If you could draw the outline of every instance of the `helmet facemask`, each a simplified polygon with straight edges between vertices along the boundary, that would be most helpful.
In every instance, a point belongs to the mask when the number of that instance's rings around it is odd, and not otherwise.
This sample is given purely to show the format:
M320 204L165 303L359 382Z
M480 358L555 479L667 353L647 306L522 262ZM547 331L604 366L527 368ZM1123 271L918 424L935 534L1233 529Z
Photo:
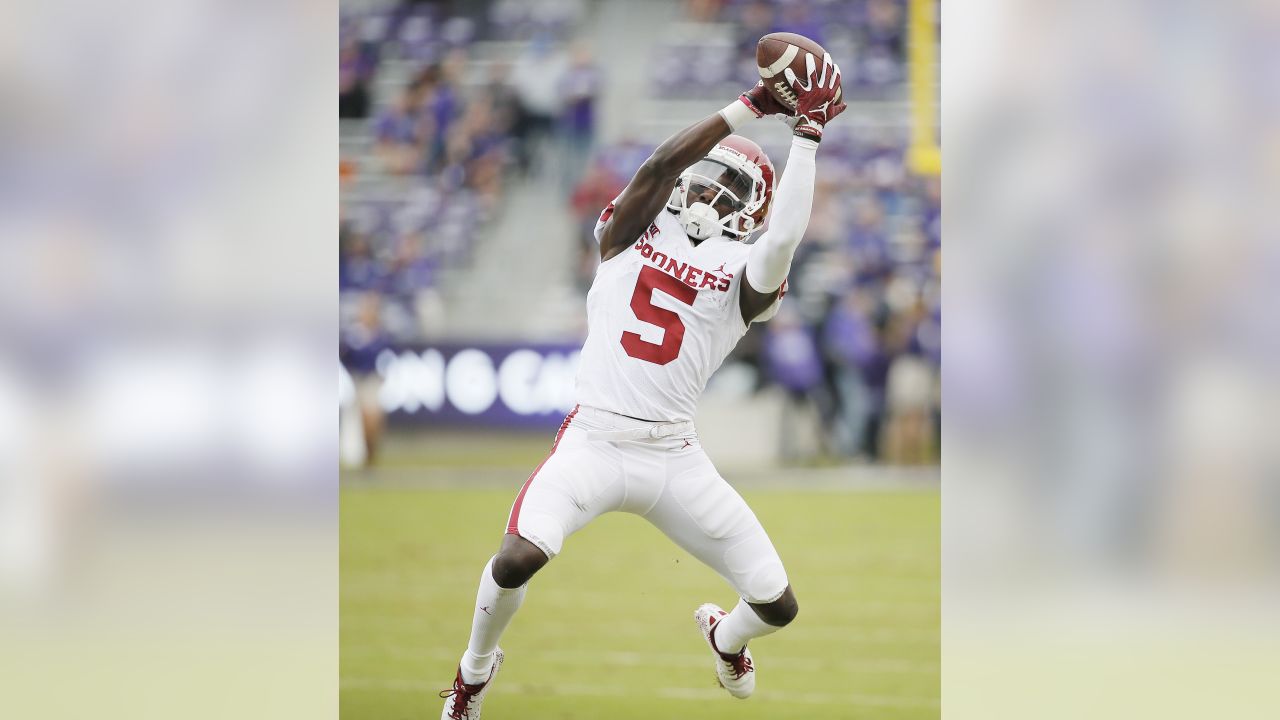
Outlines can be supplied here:
M699 241L718 235L726 235L740 239L750 235L755 228L755 221L752 216L763 204L765 197L765 183L760 169L744 155L731 148L717 146L704 158L681 174L666 206L676 213L688 236Z

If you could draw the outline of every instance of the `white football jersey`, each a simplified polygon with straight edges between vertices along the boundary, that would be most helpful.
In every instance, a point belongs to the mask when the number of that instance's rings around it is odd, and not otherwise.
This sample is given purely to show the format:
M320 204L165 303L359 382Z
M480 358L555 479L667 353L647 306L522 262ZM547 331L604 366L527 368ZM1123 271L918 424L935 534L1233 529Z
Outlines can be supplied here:
M697 401L708 380L748 329L739 309L739 295L751 246L726 237L709 238L694 246L673 214L663 209L640 238L620 254L600 264L587 298L588 336L583 346L577 378L578 403L641 419L660 421L692 421ZM596 226L597 242L613 208L611 203ZM781 297L755 320L764 321L776 314Z

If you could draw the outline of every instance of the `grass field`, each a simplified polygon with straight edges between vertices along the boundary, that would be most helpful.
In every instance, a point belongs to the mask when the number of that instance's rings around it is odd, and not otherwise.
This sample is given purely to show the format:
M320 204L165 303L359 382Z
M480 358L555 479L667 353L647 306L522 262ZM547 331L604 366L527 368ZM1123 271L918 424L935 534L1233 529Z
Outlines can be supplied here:
M784 631L752 642L758 674L756 695L745 701L732 699L716 685L709 655L692 620L693 609L706 600L728 607L737 600L725 583L638 517L608 514L567 541L565 551L532 581L524 606L501 642L508 659L484 707L488 720L727 718L936 718L939 714L939 499L937 491L825 491L755 490L744 493L780 550L801 605L800 617ZM341 494L341 712L344 720L402 720L437 717L441 703L435 693L449 686L468 636L476 583L483 566L497 546L519 478L509 488L476 490L345 486Z

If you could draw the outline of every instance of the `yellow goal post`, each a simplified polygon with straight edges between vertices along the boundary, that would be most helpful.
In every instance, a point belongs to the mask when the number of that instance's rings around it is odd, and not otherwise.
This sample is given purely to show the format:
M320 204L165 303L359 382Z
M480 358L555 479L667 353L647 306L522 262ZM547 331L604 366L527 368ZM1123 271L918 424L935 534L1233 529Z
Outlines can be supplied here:
M941 152L939 144L939 52L940 37L938 31L940 0L908 0L908 74L911 111L911 142L908 152L907 163L911 171L920 175L939 175L941 170Z

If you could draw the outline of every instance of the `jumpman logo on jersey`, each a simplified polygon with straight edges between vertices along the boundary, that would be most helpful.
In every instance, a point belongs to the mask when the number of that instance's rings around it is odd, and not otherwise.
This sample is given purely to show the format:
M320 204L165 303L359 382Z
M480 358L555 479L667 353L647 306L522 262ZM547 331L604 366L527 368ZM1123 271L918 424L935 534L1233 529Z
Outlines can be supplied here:
M683 444L681 448L678 449L683 449L691 446L691 442L689 440L685 439L684 442L684 446Z
M735 274L727 272L725 269L724 263L722 263L720 267L714 272L719 273L723 275L728 278L733 278Z

